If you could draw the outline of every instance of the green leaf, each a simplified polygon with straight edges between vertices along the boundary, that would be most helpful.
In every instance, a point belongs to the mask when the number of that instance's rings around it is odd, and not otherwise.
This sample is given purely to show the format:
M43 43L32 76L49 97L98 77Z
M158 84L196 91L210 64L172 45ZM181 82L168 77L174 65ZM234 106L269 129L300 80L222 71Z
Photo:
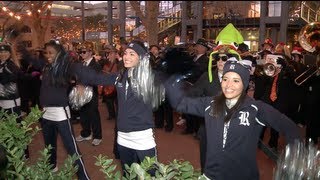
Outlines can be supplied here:
M185 172L182 174L182 178L186 179L187 178L192 177L193 173L194 172Z
M109 173L113 172L116 168L118 166L114 165L112 165L107 169L107 173Z
M169 172L171 173L167 174L166 178L167 176L167 179L171 179L175 176L176 176L177 173L173 171L174 172Z

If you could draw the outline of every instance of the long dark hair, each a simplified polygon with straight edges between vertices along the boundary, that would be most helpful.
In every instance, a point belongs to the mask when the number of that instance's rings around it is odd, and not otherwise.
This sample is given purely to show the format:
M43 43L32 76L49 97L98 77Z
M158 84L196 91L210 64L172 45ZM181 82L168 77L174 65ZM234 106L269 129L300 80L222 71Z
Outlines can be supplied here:
M52 47L58 52L53 63L51 64L47 64L45 69L48 73L50 84L51 84L58 87L62 86L66 86L69 82L68 71L70 64L70 58L69 54L65 51L64 47L61 45L59 41L54 40L50 40L49 42L44 45L44 48L47 48L48 46Z
M227 108L226 103L226 98L222 91L221 94L217 96L215 96L214 100L212 103L212 111L210 114L214 115L212 116L218 119L223 118L224 120L224 122L229 122L232 116L240 107L246 97L247 93L245 90L243 90L236 104L230 109ZM227 114L224 113L228 112L227 113Z

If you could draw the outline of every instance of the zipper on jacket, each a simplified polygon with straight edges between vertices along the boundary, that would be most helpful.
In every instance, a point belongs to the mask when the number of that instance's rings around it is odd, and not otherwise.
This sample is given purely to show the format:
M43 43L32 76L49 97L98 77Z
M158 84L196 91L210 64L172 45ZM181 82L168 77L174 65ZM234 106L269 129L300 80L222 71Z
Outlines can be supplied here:
M231 120L226 123L224 123L223 139L223 150L225 147L225 143L226 145L228 131L230 123Z

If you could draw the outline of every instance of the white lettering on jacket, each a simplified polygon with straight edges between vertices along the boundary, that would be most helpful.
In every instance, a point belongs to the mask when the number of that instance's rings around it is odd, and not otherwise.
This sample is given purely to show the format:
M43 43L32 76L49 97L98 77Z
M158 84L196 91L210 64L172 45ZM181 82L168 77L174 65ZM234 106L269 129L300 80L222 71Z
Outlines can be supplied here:
M238 125L250 126L249 119L248 120L249 114L249 112L245 112L241 111L239 112L240 114L240 118L239 116L240 122L240 124Z

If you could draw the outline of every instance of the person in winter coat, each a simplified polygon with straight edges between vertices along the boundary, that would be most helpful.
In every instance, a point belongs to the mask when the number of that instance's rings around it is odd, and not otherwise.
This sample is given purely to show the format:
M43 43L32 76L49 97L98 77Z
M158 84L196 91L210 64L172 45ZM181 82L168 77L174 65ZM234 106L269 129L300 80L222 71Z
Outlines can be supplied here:
M42 81L40 91L40 107L43 109L44 113L41 119L41 124L45 145L46 146L51 145L49 162L52 166L52 171L54 172L58 171L57 160L57 144L58 132L61 137L64 147L69 155L81 156L75 163L78 167L77 175L79 180L85 180L90 179L86 171L86 169L74 136L72 125L70 121L71 116L69 102L68 92L71 85L71 80L74 79L81 80L82 84L87 85L97 85L104 84L102 85L114 84L117 75L107 75L100 72L100 73L86 66L83 66L82 63L75 63L71 61L71 58L59 41L51 40L45 44L46 57L47 61L41 76Z
M207 143L206 160L203 175L206 179L227 180L237 179L238 180L259 179L259 173L256 160L256 155L258 143L261 131L264 126L270 126L284 134L288 143L301 138L297 126L286 116L271 106L261 101L257 101L248 96L246 92L249 82L250 75L249 68L242 64L241 61L227 61L224 67L222 80L221 84L222 94L214 97L204 97L194 98L186 97L183 92L179 93L181 83L172 83L175 77L171 77L165 84L167 94L170 102L173 108L180 112L193 114L205 118Z
M8 44L3 44L5 43L1 44L0 45L0 109L4 109L8 114L16 113L19 117L20 118L21 112L21 100L18 85L19 74L20 75L22 74L16 59L13 56L12 47ZM21 119L19 119L19 124L21 120Z
M1 43L0 46L0 110L4 110L7 114L16 114L17 116L16 122L20 125L23 119L22 117L21 106L21 89L20 82L32 77L33 75L28 76L24 74L21 70L19 61L16 56L16 52L14 47L8 43ZM25 150L24 158L29 159L29 152L28 147Z
M155 127L153 117L153 109L156 109L164 99L164 88L159 83L159 86L156 85L155 76L150 65L150 55L148 51L147 44L141 41L133 40L128 45L124 52L123 57L124 69L120 72L115 84L117 92L118 105L117 130L117 147L123 171L126 163L129 167L133 163L140 163L147 157L156 157L156 145L153 128Z

